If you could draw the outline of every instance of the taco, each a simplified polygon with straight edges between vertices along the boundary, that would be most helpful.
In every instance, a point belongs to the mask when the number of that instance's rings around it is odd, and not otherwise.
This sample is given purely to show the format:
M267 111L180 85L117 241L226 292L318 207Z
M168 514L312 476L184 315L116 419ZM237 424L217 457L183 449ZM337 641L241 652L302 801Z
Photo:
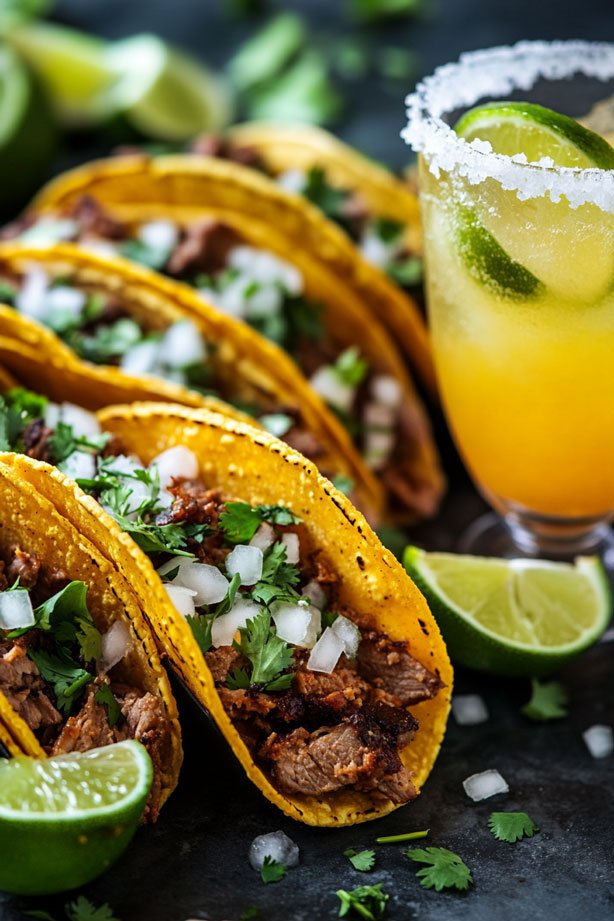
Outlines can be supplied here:
M41 240L41 234L62 233L90 246L93 235L120 255L139 260L198 289L201 297L221 311L240 317L287 350L318 393L342 422L366 464L384 486L387 518L407 522L436 512L444 485L429 423L398 349L370 305L385 305L391 283L359 258L350 240L309 203L298 200L258 173L224 161L183 156L152 159L134 157L99 162L60 178L37 201L43 217L25 230L25 239Z
M0 454L0 722L5 729L0 738L14 754L17 750L34 757L86 750L135 737L148 748L154 767L154 780L145 815L151 822L176 785L182 758L181 739L176 707L151 634L129 581L118 572L96 545L80 533L70 515L73 485L59 474L46 485L44 498L28 478L15 469L12 455ZM3 413L5 438L20 428L20 412L36 413L35 398L22 392L22 408ZM20 468L37 463L21 455Z
M308 824L326 826L347 825L379 817L415 798L428 776L440 746L449 708L452 671L443 640L424 599L398 562L379 542L362 515L304 457L268 434L209 412L156 403L103 409L96 418L112 440L87 474L83 465L76 481L90 496L74 491L72 513L82 534L95 541L146 604L150 623L172 667L220 728L252 782L285 813ZM58 474L45 464L12 454L10 462L21 478L46 495Z
M44 249L3 243L0 247L0 301L0 336L16 339L18 346L9 366L22 376L32 353L44 352L50 364L42 367L48 393L57 364L62 364L61 378L71 373L84 383L80 402L91 410L109 402L155 399L173 400L192 406L206 406L244 420L251 417L314 459L329 476L344 476L356 502L376 520L384 504L381 486L359 456L340 422L308 386L288 356L244 325L206 306L194 291L169 281L141 267L105 258L66 243Z

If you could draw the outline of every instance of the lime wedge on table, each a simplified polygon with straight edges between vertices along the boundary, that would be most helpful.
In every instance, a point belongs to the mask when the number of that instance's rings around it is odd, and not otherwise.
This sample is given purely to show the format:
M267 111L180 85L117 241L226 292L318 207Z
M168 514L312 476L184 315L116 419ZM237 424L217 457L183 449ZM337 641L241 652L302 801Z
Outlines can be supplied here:
M115 102L107 93L117 80L116 75L106 62L106 42L68 28L45 22L32 22L10 31L6 37L8 41L32 67L45 85L59 119L65 126L80 127L101 122L111 115Z
M404 558L405 568L426 597L441 629L453 662L500 675L535 676L545 674L561 666L592 644L606 628L611 612L611 596L604 570L596 557L579 557L574 565L526 559L507 560L440 553L428 553L414 547L407 547Z
M119 80L111 92L117 110L123 113L136 128L146 135L172 141L187 140L204 131L219 129L231 121L232 107L229 91L223 81L187 55L172 49L155 35L143 34L110 45L106 57L107 65L118 75Z
M117 860L133 836L143 812L152 782L152 764L146 749L137 741L128 741L81 753L74 753L44 760L20 757L0 763L0 890L23 895L46 894L81 886L101 873Z
M593 302L609 289L614 273L614 256L611 243L613 231L611 218L594 206L585 206L580 212L571 208L565 198L556 203L546 196L521 201L513 190L504 191L496 182L482 184L474 202L459 204L455 213L456 241L461 257L476 280L494 289L503 297L520 299L541 296L547 290L559 298ZM494 102L472 109L461 118L455 127L456 132L468 142L478 139L489 142L495 153L511 156L521 153L531 162L548 158L557 167L614 169L614 150L606 140L570 118L538 105L519 102Z
M8 212L13 208L21 206L34 190L48 168L55 150L56 132L48 104L39 85L10 48L0 46L0 174L4 177L1 202L2 210Z

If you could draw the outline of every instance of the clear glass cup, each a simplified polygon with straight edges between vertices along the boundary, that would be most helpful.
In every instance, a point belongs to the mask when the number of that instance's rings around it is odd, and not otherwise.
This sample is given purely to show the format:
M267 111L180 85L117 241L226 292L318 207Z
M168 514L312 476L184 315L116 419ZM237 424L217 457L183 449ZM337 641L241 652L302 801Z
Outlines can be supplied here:
M614 509L614 170L556 167L550 159L527 163L527 157L497 155L484 141L465 142L450 128L465 110L484 102L509 99L536 102L577 118L614 92L614 45L580 42L524 42L512 47L469 53L425 79L407 99L409 119L403 137L420 155L420 196L423 221L429 319L442 400L455 441L479 490L502 518L477 522L462 550L505 554L516 551L566 558L607 545L612 537L609 525Z

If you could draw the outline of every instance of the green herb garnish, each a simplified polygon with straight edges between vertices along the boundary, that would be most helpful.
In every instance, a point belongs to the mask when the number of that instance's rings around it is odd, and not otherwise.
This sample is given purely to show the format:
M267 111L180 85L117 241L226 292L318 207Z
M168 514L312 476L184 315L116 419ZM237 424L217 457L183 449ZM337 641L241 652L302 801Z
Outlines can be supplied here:
M375 863L375 851L373 850L366 849L359 852L352 848L344 850L343 855L348 858L353 867L358 871L365 872L370 871L373 867Z
M555 681L542 683L536 679L532 679L532 694L529 702L521 708L521 712L530 719L536 721L547 721L566 717L568 713L566 706L568 699L567 693L561 684Z
M103 706L107 712L107 719L110 727L114 727L117 723L121 715L121 709L108 684L102 683L95 695L95 701Z
M434 847L428 847L424 849L407 849L404 853L410 860L428 865L419 870L416 874L424 888L433 888L439 891L445 888L455 888L465 892L473 881L471 872L461 858L446 848Z
M240 629L240 641L233 641L233 647L251 662L252 670L246 685L257 685L268 691L286 690L290 687L293 679L293 672L286 672L294 663L292 652L288 644L277 635L272 627L271 616L267 610L262 610L252 620L248 620L246 626ZM228 683L229 687L245 687L247 676L244 670L238 669L231 674Z
M531 838L539 829L526 812L492 812L489 818L488 825L490 830L496 839L510 843L514 843L525 837Z
M261 879L266 884L279 881L284 878L287 872L287 867L283 864L266 855L261 869Z
M384 916L389 895L382 891L382 883L370 886L360 886L351 891L339 890L335 892L341 903L338 917L344 917L348 916L368 921L378 921Z

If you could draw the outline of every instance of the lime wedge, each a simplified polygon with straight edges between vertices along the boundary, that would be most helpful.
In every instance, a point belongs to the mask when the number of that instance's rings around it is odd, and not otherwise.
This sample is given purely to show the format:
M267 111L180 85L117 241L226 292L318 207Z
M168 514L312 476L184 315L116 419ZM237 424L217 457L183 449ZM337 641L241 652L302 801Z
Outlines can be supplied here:
M14 894L29 895L54 893L83 885L101 873L119 858L131 839L143 814L153 777L152 763L144 746L135 741L127 741L82 753L74 753L45 760L20 757L0 762L0 889Z
M223 81L187 55L172 49L155 35L142 34L114 43L107 49L105 60L107 67L117 75L117 81L108 94L116 111L123 113L132 124L145 135L171 141L189 140L200 132L222 128L231 120L232 104L229 90Z
M2 194L2 210L8 212L22 205L32 193L50 166L56 144L56 131L50 108L37 81L28 71L10 48L3 46L0 50L0 174L5 178Z
M597 557L579 557L574 565L526 559L505 560L441 553L428 553L415 547L407 547L404 557L405 567L428 601L441 629L453 661L470 667L500 675L523 676L540 676L560 667L592 644L604 630L610 617L612 601L606 575Z
M108 92L117 80L114 70L109 67L105 55L106 43L93 37L68 28L45 22L32 22L10 31L6 37L8 41L30 65L44 83L59 119L66 127L82 127L103 121L111 115L114 101Z
M482 184L472 206L462 203L455 214L456 236L459 251L472 276L488 287L496 289L504 297L539 297L546 291L564 303L595 303L610 289L614 276L614 254L611 243L612 233L611 219L592 204L573 210L564 198L555 202L548 197L520 200L514 191L506 191L494 182ZM472 109L461 118L454 129L468 142L478 139L488 142L496 153L512 156L523 153L529 162L544 161L558 167L614 169L614 150L606 140L570 118L538 105L519 102L494 102Z

